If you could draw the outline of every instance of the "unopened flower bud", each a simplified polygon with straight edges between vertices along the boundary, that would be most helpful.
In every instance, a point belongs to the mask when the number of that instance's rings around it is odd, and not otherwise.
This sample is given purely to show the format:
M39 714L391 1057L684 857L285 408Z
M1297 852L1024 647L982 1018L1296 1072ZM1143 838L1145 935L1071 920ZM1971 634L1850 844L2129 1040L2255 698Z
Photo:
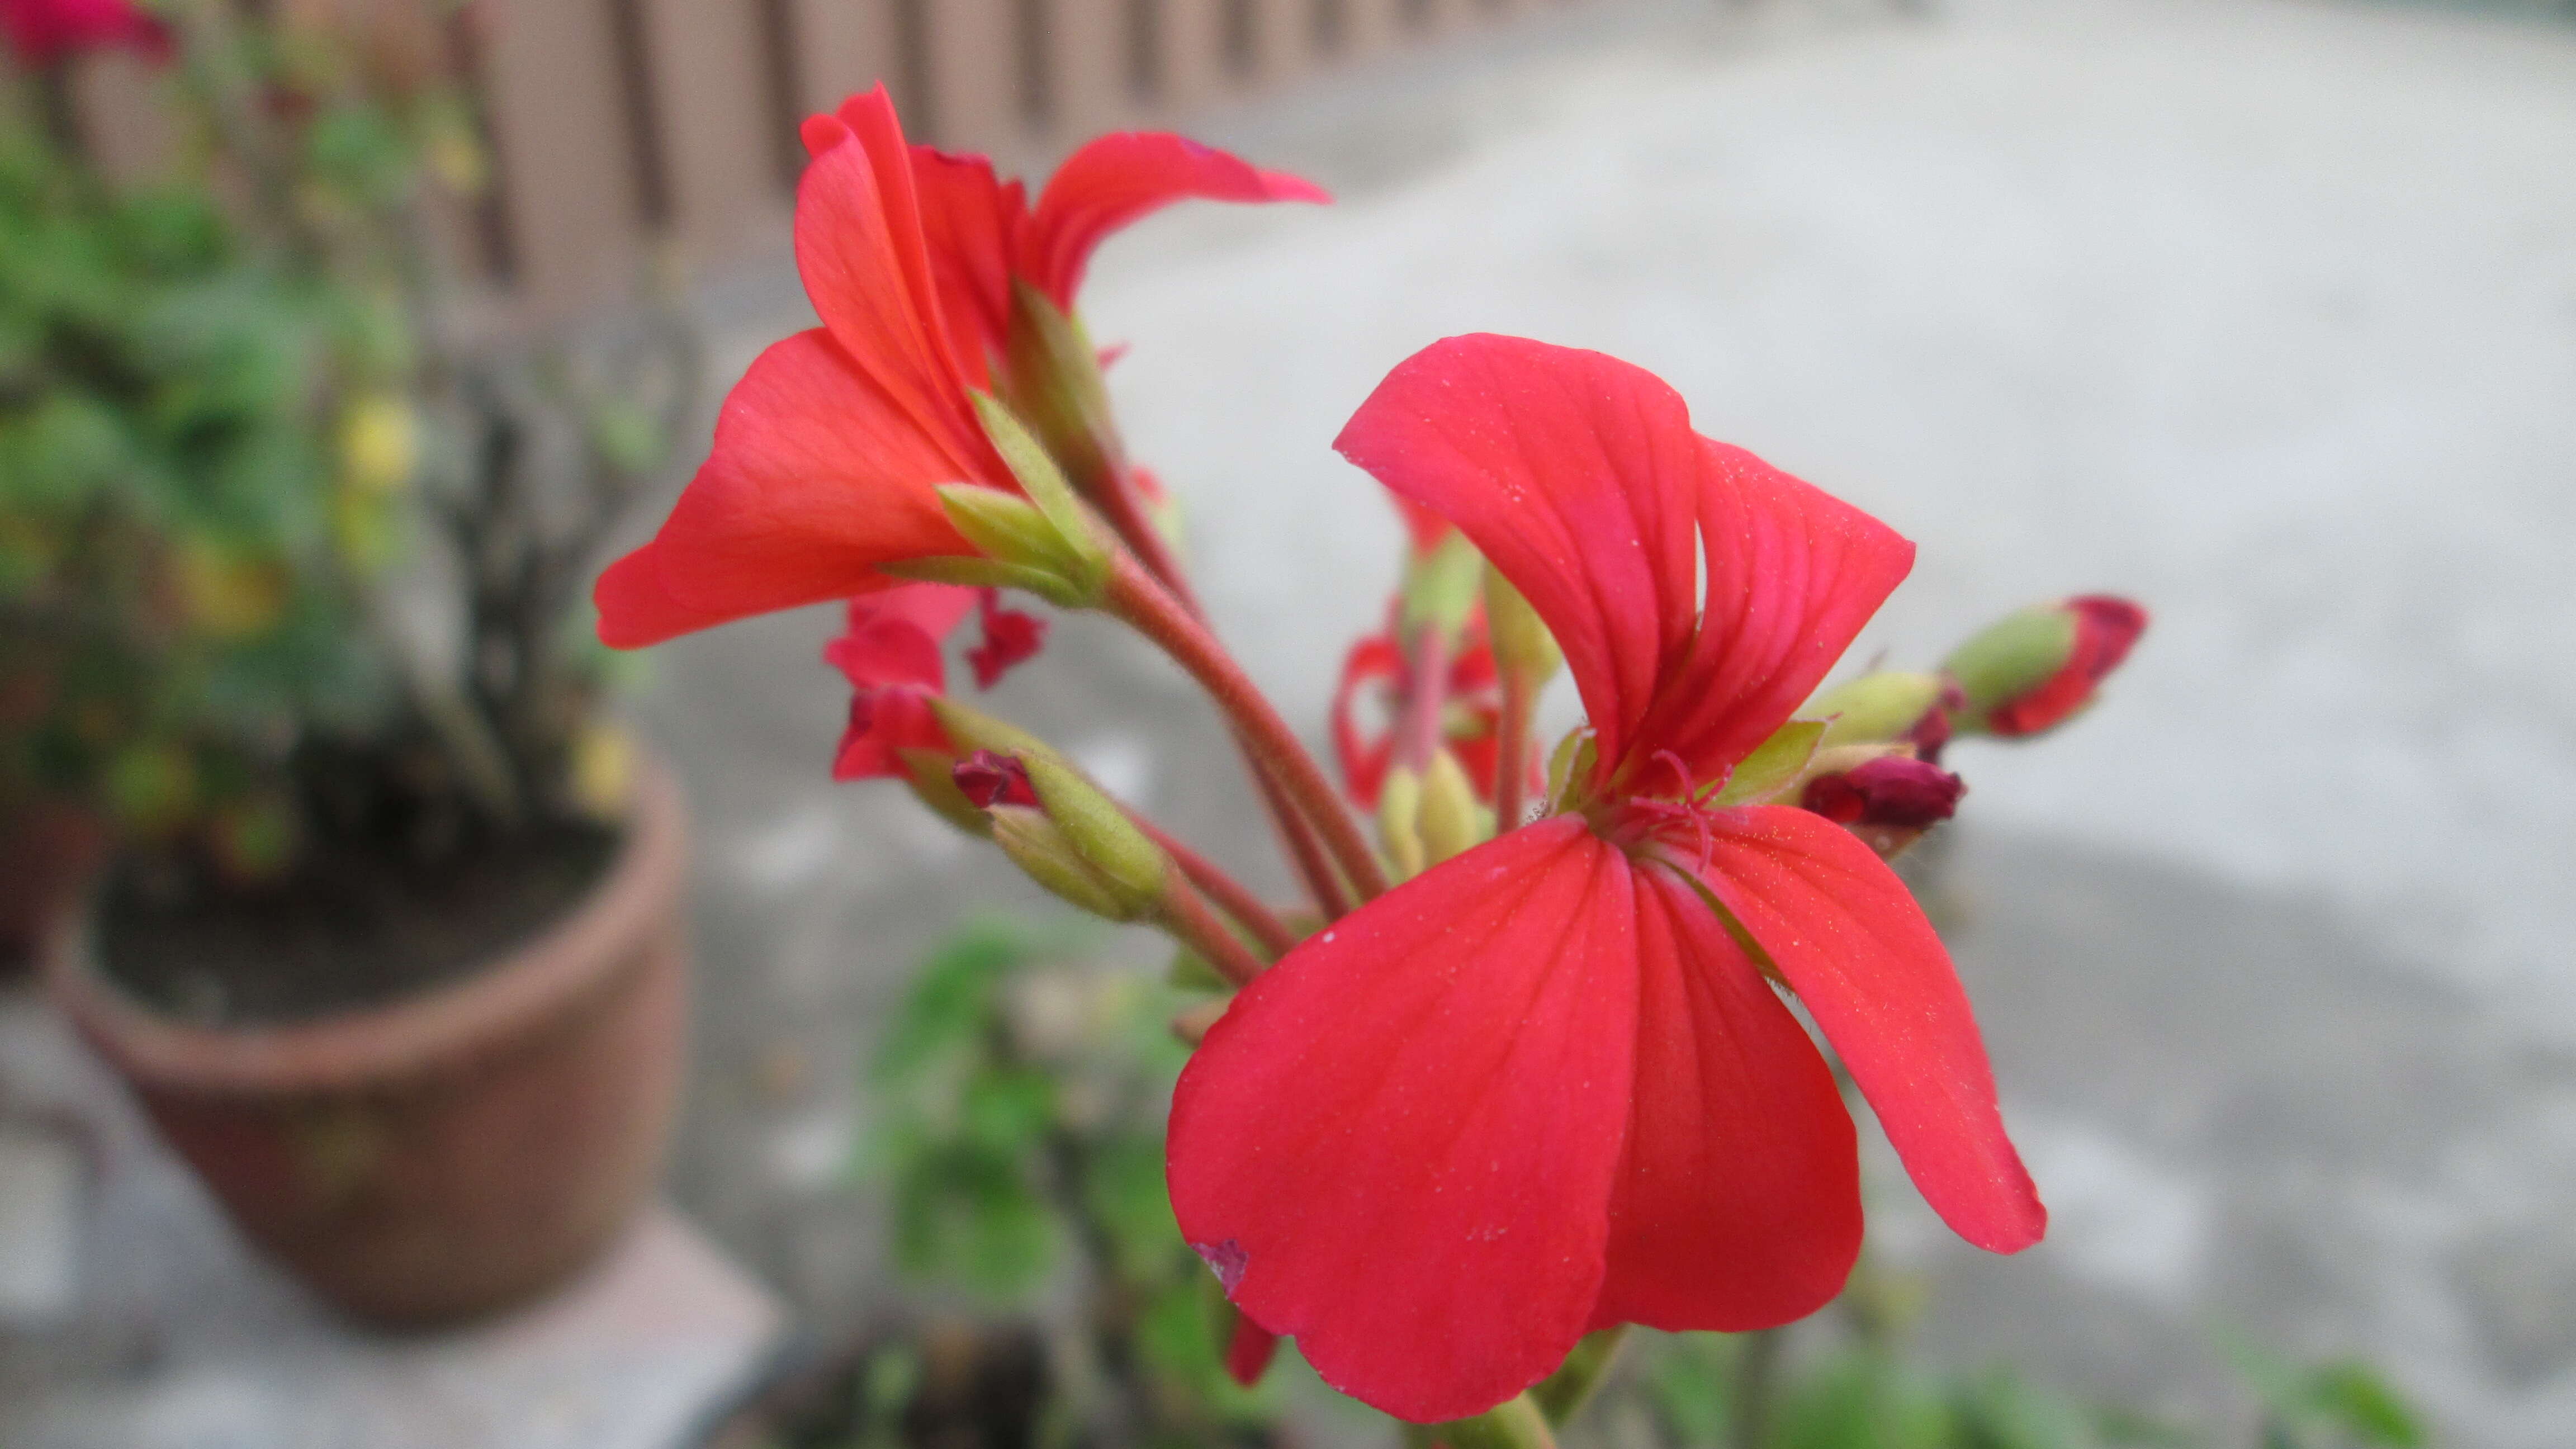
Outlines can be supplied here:
M1828 746L1891 742L1908 738L1918 725L1938 707L1946 686L1940 675L1920 672L1880 671L1853 679L1824 692L1799 713L1803 716L1828 720L1823 743Z
M1399 765L1389 769L1379 789L1378 822L1381 842L1398 880L1410 879L1426 868L1425 848L1419 832L1422 780L1411 768Z
M993 842L1036 883L1078 909L1113 921L1126 922L1144 918L1152 909L1153 897L1135 895L1090 866L1075 845L1043 809L1003 804L988 811Z
M1403 639L1410 640L1424 627L1435 627L1453 643L1478 603L1484 561L1463 532L1452 530L1430 551L1408 557L1400 593L1400 620Z
M1121 894L1148 903L1161 900L1170 868L1166 855L1136 825L1125 809L1075 768L1049 751L1022 756L1020 761L1041 805L1082 859Z
M970 585L1021 588L1067 607L1090 607L1104 596L1112 557L1100 530L1049 453L1007 406L985 393L971 396L987 436L1021 486L1022 495L982 484L953 483L936 490L952 523L978 551L978 557L913 559L887 566L899 576Z
M1425 867L1445 861L1481 843L1487 833L1473 784L1455 756L1444 748L1436 752L1421 782L1419 813L1419 839Z
M1806 809L1841 824L1879 826L1918 831L1951 817L1966 787L1959 776L1904 754L1889 754L1867 761L1848 771L1816 775L1807 782L1800 803Z
M2106 595L2088 595L2018 611L1977 634L1955 651L1943 667L1960 688L1965 703L1955 722L1959 732L2016 737L2039 733L2062 722L2092 702L2098 684L2123 660L2148 623L2146 611L2130 601Z
M1562 664L1562 652L1543 620L1517 589L1500 572L1488 566L1483 583L1489 639L1498 669L1515 673L1534 684L1550 679Z
M970 835L989 837L992 833L992 819L960 790L953 777L958 761L945 751L926 748L899 748L895 752L902 776L917 798L936 814Z

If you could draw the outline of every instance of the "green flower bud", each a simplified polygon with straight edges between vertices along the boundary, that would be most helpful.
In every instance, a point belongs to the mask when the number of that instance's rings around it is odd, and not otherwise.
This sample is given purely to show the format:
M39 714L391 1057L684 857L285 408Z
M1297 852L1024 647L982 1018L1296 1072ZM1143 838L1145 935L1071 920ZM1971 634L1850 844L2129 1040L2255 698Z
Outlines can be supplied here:
M1418 831L1423 781L1411 768L1397 764L1389 769L1381 785L1378 809L1378 823L1381 842L1390 860L1396 880L1411 879L1426 866L1425 846Z
M1420 785L1419 836L1426 867L1459 855L1487 838L1474 788L1462 766L1449 750L1437 751Z
M2018 610L1984 629L1956 648L1942 667L1955 680L1966 699L1965 723L1980 722L1992 708L2028 693L2050 680L2068 661L2076 642L2076 616L2052 604Z
M1425 626L1439 628L1452 642L1463 628L1477 601L1484 561L1462 532L1452 530L1431 552L1409 558L1401 588L1401 626L1407 642Z
M1019 756L1044 809L1082 860L1121 894L1146 904L1159 901L1165 892L1169 863L1162 850L1137 827L1125 809L1059 756L1043 751Z
M1093 869L1044 809L1004 805L988 810L993 842L1036 883L1066 902L1086 912L1118 923L1139 920L1151 911L1152 898L1139 899Z
M1551 678L1562 664L1562 652L1547 626L1516 588L1496 570L1488 567L1483 582L1488 630L1497 667L1508 673L1517 673L1535 684Z
M1828 746L1888 742L1906 737L1940 701L1945 684L1939 675L1917 672L1883 671L1865 675L1829 689L1800 711L1802 716L1829 721L1823 741Z

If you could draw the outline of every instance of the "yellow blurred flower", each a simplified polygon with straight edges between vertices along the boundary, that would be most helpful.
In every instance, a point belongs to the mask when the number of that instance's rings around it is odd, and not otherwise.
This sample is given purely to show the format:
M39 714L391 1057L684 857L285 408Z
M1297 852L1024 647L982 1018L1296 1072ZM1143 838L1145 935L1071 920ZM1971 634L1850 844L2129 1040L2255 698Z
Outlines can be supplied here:
M178 548L175 577L191 623L202 632L220 640L237 640L257 636L274 627L285 612L291 582L284 564L274 559L238 557L216 545L193 539Z
M342 480L348 488L367 495L386 495L399 491L412 480L418 465L420 447L418 414L402 395L387 392L369 395L352 401L343 413L338 437Z
M636 746L627 732L609 724L593 723L573 741L570 764L570 792L575 803L588 815L605 822L623 819L633 790L636 771Z

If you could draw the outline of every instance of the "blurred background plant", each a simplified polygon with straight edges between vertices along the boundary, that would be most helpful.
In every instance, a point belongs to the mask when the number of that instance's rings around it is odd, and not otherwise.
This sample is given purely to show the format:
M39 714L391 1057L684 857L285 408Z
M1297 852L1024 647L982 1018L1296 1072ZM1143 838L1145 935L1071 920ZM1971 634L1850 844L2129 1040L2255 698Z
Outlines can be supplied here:
M568 861L557 896L578 888L606 857L600 822L618 811L632 750L597 719L607 665L576 613L592 554L628 495L657 476L694 407L698 348L672 308L648 306L571 339L528 337L464 282L453 257L491 170L456 58L472 13L446 3L237 5L175 0L152 17L96 0L14 0L7 32L19 53L0 121L0 810L42 834L104 836L120 856L109 916L201 919L247 900L359 916L386 891L528 852ZM66 68L95 44L134 44L165 61L159 87L177 137L166 175L113 180L91 159L64 93ZM201 1011L285 1009L219 981L190 994Z

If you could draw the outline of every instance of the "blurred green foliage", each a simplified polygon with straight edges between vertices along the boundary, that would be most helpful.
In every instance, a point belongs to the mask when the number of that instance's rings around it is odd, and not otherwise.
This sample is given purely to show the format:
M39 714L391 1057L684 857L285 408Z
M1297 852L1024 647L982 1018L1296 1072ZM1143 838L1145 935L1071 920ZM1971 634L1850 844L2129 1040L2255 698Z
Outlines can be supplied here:
M152 834L253 801L263 755L300 720L362 723L387 705L389 677L354 615L363 571L337 549L331 423L353 398L390 384L379 369L391 320L376 304L244 250L204 189L175 185L116 193L28 127L0 127L0 796L50 791L99 797L129 831Z
M964 1289L987 1307L1038 1313L1052 1325L1053 1361L1069 1374L1055 1417L1042 1427L1051 1442L1193 1445L1265 1443L1275 1408L1273 1390L1237 1387L1221 1361L1232 1318L1211 1274L1181 1239L1164 1186L1161 1143L1172 1083L1187 1055L1168 1025L1175 1012L1197 998L1145 973L1100 965L1087 930L1051 938L1028 926L987 919L963 930L931 954L884 1035L872 1071L878 1117L864 1154L865 1171L888 1191L896 1259L911 1274Z

